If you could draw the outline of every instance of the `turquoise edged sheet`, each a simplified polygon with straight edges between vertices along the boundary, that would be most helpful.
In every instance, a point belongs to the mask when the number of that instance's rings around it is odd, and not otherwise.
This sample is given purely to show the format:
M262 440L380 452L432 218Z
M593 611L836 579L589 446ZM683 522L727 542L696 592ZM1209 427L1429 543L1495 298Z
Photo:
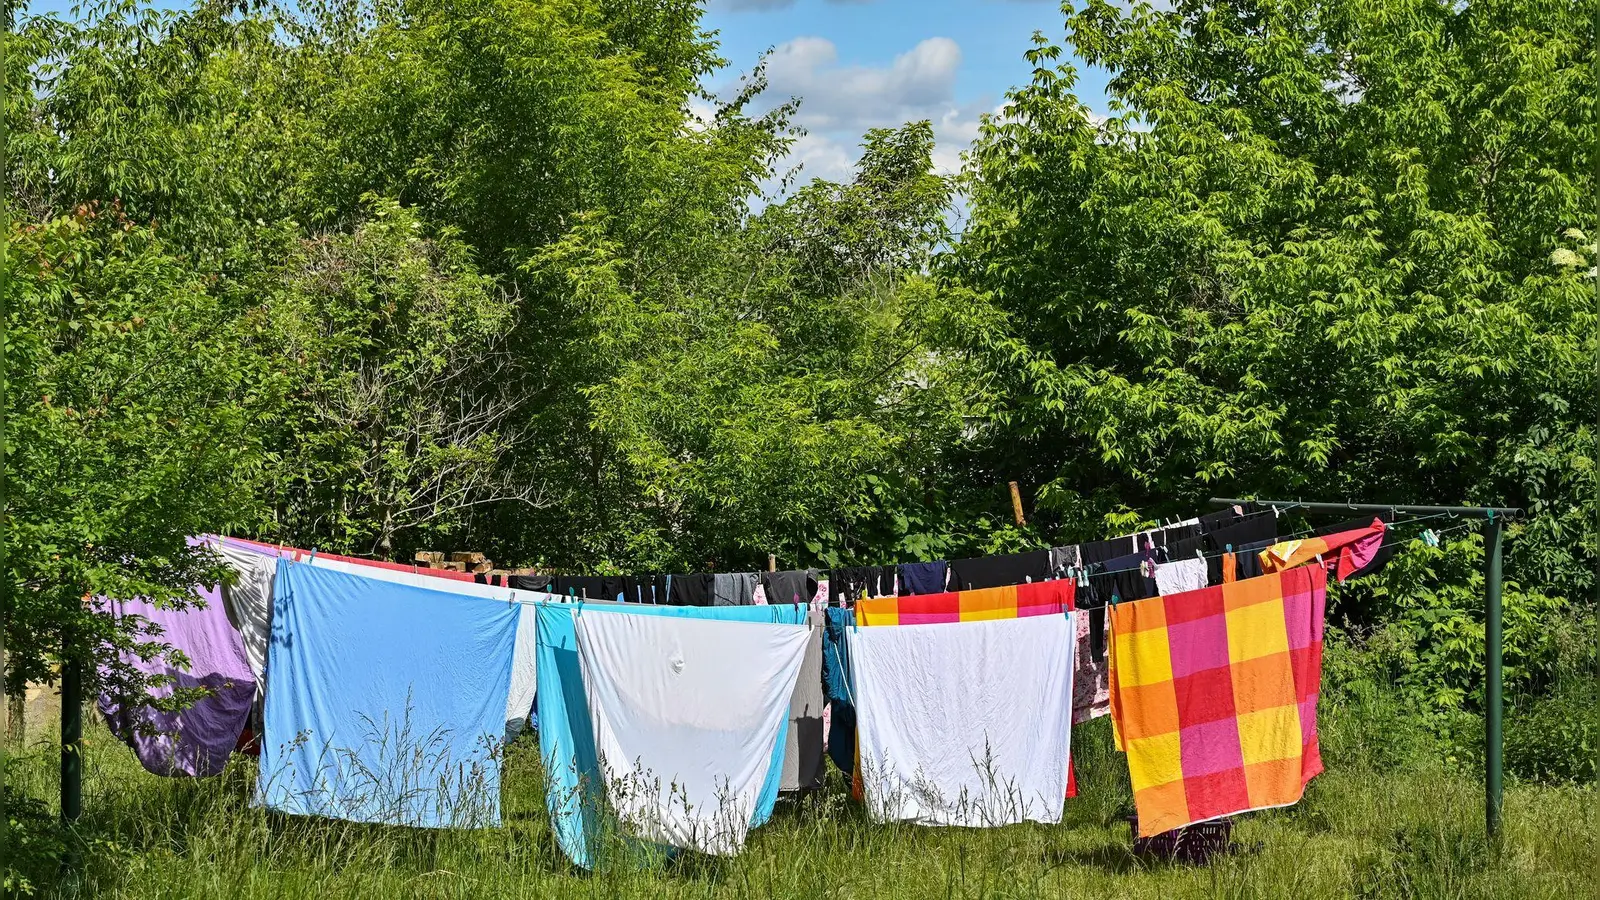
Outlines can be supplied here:
M540 748L546 775L546 798L557 843L572 862L585 869L595 868L595 844L601 834L604 792L578 652L573 616L622 614L675 616L730 621L805 624L807 607L795 604L725 607L682 607L636 604L585 604L549 603L538 608L537 697ZM770 818L779 792L788 719L786 708L770 767L755 807L750 827L759 827Z

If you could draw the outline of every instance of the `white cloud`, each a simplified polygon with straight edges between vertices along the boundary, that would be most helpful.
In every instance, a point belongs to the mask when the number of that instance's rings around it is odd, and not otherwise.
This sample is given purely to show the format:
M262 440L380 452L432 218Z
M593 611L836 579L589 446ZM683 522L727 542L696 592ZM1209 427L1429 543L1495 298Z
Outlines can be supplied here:
M837 47L828 39L802 35L780 45L767 58L768 87L759 103L769 108L797 97L801 101L793 122L805 130L777 169L779 177L766 186L769 193L781 193L781 177L791 177L791 189L816 178L839 182L851 180L865 131L874 128L895 128L914 121L929 120L934 127L933 163L936 171L950 176L962 170L962 155L978 136L982 114L1002 111L991 97L969 102L956 101L956 80L963 56L957 41L942 37L927 38L883 65L841 64Z
M860 130L922 119L939 119L953 104L956 74L961 61L961 50L955 41L942 37L928 38L897 58L887 67L839 65L836 45L821 37L799 37L778 46L767 60L768 98L777 102L793 96L801 100L796 122L810 130Z
M859 155L859 149L824 135L808 134L796 139L781 171L798 167L797 184L816 178L837 182L847 181L852 177L855 160Z

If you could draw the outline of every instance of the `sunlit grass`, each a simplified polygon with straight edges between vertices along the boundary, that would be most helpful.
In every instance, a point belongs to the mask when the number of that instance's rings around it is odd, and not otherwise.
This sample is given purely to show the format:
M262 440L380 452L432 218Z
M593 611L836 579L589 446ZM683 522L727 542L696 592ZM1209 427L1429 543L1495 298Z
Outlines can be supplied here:
M1198 868L1139 860L1130 854L1126 775L1100 721L1074 734L1081 790L1060 826L1025 824L983 831L869 823L835 771L826 791L801 801L782 801L772 823L752 832L744 854L727 859L686 854L649 870L618 865L592 876L573 869L555 846L541 792L538 747L525 737L509 750L504 778L504 828L475 831L430 831L271 815L249 805L254 763L238 758L223 777L204 780L163 779L144 773L131 753L101 728L90 729L82 837L87 841L81 877L56 889L58 894L103 897L338 898L673 897L886 898L1130 897L1135 898L1351 897L1576 898L1593 896L1600 840L1600 795L1593 788L1515 787L1508 793L1504 847L1494 854L1483 841L1481 785L1464 774L1419 767L1400 775L1343 763L1313 782L1305 801L1292 809L1244 816L1234 835L1249 851ZM36 797L55 796L57 758L51 735L41 734L15 764L11 782Z

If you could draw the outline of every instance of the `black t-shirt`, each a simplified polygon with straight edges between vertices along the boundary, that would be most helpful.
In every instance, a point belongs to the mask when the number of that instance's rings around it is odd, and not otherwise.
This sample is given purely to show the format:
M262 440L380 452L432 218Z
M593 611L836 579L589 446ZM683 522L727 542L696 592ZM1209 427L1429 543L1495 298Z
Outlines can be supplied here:
M1050 555L1048 549L1026 553L958 560L950 562L952 589L957 591L974 590L1043 581L1050 577Z

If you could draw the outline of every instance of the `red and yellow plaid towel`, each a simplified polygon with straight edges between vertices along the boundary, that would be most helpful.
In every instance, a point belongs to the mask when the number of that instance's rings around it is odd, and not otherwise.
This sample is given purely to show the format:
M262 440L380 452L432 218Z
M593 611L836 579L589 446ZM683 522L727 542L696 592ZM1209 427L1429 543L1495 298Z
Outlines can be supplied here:
M1307 782L1322 771L1315 715L1320 683L1327 571L1318 565L1302 567L1207 589L1118 604L1110 610L1112 636L1110 667L1112 713L1118 747L1127 753L1141 836L1154 835L1185 825L1245 811L1297 803Z
M1057 614L1073 609L1075 586L1072 580L1056 580L968 591L859 600L855 607L857 624L865 626L931 624L989 620Z

